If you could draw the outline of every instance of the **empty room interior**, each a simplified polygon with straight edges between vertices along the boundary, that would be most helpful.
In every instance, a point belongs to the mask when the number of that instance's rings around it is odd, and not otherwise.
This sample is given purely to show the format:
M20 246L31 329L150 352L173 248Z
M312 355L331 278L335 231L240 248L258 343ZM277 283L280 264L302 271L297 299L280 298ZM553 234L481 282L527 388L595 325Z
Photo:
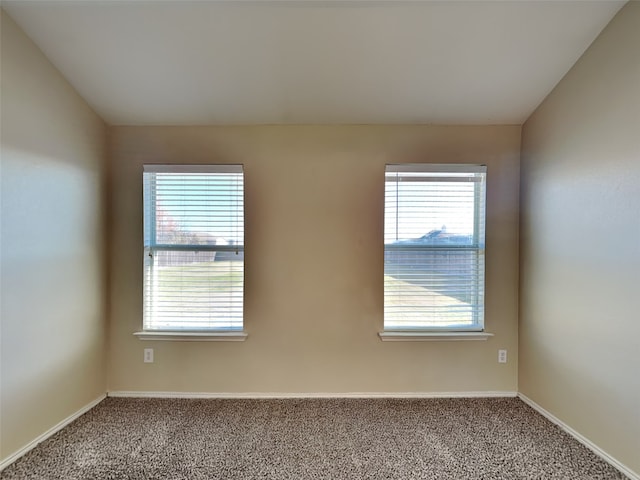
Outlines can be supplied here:
M77 473L65 478L94 478L103 441L64 432L94 423L110 408L156 414L133 441L137 457L125 447L110 465L128 461L131 471L102 478L640 478L640 1L409 2L395 1L13 1L1 2L1 263L0 478L61 478L55 472L24 474L48 459L46 451L67 453L56 460ZM162 477L144 456L150 429L156 442L190 442L189 437L211 438L215 412L239 419L252 435L220 457L193 454L192 473ZM520 440L497 446L506 415L528 415L537 430L554 432L570 448L618 473L588 474L583 462L545 457L544 435L527 447ZM441 419L459 425L489 410L482 438L459 434L446 455L432 445L446 441L424 432L430 408L446 410ZM384 432L410 438L416 458L404 466L398 439L360 442L351 429L361 428L368 411ZM518 458L529 455L544 468L565 462L576 476L518 470ZM203 424L170 427L186 406L194 401ZM266 455L276 418L289 450ZM302 423L317 419L308 438L286 422L305 410ZM90 454L68 447L79 438L95 445ZM499 457L470 461L473 452L493 452ZM242 427L222 425L228 439ZM199 290L204 277L221 283ZM167 468L179 469L184 460L178 455ZM103 431L116 431L115 419Z

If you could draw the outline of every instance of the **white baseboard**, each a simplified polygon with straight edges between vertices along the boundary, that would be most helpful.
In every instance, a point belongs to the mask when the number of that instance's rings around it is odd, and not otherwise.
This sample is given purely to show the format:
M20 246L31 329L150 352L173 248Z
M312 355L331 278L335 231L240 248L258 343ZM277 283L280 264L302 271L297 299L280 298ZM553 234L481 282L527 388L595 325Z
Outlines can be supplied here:
M506 397L517 397L517 391L490 391L468 392L346 392L330 393L322 392L302 393L280 392L192 392L143 391L111 391L106 394L110 397L145 398L181 398L204 399L269 399L300 398L424 398L483 398Z
M566 432L605 461L613 466L627 476L631 480L640 480L640 474L633 471L603 450L595 444L545 409L522 393L518 393L518 397L525 403Z
M5 459L0 462L0 471L1 471L27 453L41 443L68 425L79 417L93 408L106 398L106 394L102 394L97 398L84 406L77 411L60 422L15 452Z

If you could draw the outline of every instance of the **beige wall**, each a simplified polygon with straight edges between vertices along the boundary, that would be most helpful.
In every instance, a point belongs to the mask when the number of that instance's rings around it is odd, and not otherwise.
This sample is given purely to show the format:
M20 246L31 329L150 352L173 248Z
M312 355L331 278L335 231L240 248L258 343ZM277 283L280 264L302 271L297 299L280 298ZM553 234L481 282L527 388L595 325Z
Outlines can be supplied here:
M105 284L103 192L106 129L104 125L34 45L5 13L1 13L2 68L1 129L1 350L0 461L105 392Z
M640 265L640 47L640 2L629 2L523 127L520 359L519 388L526 395L636 472L640 472Z
M111 267L110 391L249 392L300 393L511 391L517 389L517 328L519 127L260 126L256 127L121 127L111 129L113 172ZM488 167L487 268L486 328L496 336L485 342L440 342L400 343L382 342L377 335L383 323L383 214L384 164L392 162L435 162L486 163ZM245 324L249 337L245 343L198 342L142 342L132 335L142 327L142 209L141 173L143 163L244 163L246 187L246 277ZM497 364L497 348L509 348L510 362L505 365ZM143 347L155 348L155 364L143 364Z

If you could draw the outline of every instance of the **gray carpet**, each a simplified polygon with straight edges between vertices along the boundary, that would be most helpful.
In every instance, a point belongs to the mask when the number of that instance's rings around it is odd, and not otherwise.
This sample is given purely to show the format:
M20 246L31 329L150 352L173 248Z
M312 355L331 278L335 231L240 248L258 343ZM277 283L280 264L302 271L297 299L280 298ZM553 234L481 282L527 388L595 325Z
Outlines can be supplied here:
M320 399L242 400L107 399L0 473L1 480L18 479L353 479L621 479L625 477L518 399Z

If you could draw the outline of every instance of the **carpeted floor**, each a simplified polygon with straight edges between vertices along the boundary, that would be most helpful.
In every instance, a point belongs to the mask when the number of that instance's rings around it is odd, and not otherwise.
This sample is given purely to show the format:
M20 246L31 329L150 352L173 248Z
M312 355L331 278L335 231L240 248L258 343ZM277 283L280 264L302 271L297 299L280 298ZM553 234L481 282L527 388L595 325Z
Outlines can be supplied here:
M109 398L4 470L0 479L194 479L448 479L539 479L586 480L627 478L518 399L290 399L280 400L198 400Z

